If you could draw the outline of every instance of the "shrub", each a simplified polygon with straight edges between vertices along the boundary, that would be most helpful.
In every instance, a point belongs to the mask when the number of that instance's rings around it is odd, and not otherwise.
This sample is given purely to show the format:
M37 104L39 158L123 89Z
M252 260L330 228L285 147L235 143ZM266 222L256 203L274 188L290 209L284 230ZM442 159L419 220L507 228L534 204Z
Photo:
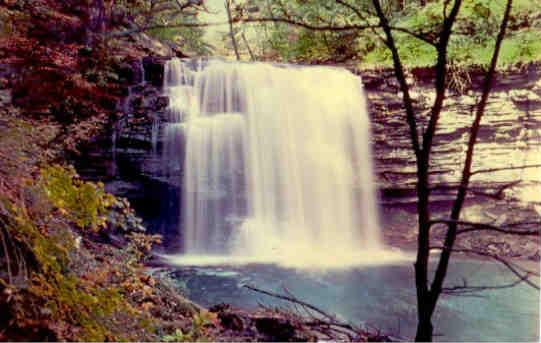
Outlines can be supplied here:
M96 232L107 225L107 221L109 209L115 202L114 196L105 192L103 184L87 182L80 179L72 167L65 167L54 165L42 169L41 174L41 181L47 195L52 203L58 211L64 214L76 224L80 229L88 229Z

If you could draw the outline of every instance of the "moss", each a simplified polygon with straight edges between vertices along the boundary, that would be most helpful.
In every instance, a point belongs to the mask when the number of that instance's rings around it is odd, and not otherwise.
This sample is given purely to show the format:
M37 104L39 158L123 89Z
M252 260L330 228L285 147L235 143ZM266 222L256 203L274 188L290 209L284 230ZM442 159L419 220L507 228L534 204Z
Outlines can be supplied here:
M73 168L55 165L43 168L41 174L41 181L45 191L50 200L59 211L63 212L82 229L89 229L97 231L106 225L108 210L113 204L114 197L104 191L103 184L97 183L86 182L79 179Z
M155 324L151 318L137 310L129 303L124 286L118 283L109 283L99 279L99 272L95 269L78 276L71 268L70 255L73 255L74 239L69 230L57 235L45 235L39 231L21 209L10 212L11 221L9 231L13 238L27 246L36 266L29 276L28 287L25 287L27 294L23 297L28 301L32 300L35 304L22 306L25 312L15 325L22 326L25 319L45 313L47 321L51 323L65 323L77 329L70 333L57 332L55 336L63 339L89 341L105 341L110 340L121 341L138 339L141 332L153 333ZM103 269L108 273L107 266L95 266ZM126 326L132 326L135 330L131 331Z
M48 275L38 274L34 276L31 291L39 297L47 299L46 306L51 312L51 320L65 320L74 325L80 327L80 331L76 338L85 341L103 341L112 339L117 340L127 339L123 328L116 327L114 316L116 312L128 313L133 312L125 302L118 288L112 287L100 288L72 275L64 275L60 273L49 273Z
M214 338L210 337L205 329L208 326L212 326L212 323L216 321L216 314L209 312L202 312L194 315L192 319L191 328L185 332L180 329L175 329L171 334L163 336L161 340L165 342L210 342L215 340Z
M100 229L107 224L110 210L120 203L123 214L115 215L115 225L126 222L125 216L131 217L134 213L124 202L105 192L102 185L81 181L72 169L59 166L45 166L39 174L38 181L33 184L26 183L25 197L19 202L0 194L1 222L11 244L7 253L0 246L0 258L7 255L20 257L19 261L11 260L10 273L25 280L23 284L9 285L15 278L10 276L6 285L14 286L13 292L21 295L9 306L13 320L10 325L16 333L38 323L46 323L47 335L34 337L35 340L45 339L95 341L124 341L149 339L156 330L156 323L147 312L138 310L130 302L128 292L121 281L138 274L138 262L157 238L140 234L133 235L124 256L131 266L115 279L111 275L115 274L116 263L123 263L119 258L109 261L97 261L93 253L78 246L75 233L70 223L77 226L82 234ZM21 261L29 267L25 275L17 268Z
M119 291L114 289L101 289L93 287L71 273L69 269L69 250L73 248L73 236L66 231L61 235L46 236L36 227L27 215L25 210L12 205L7 207L8 214L6 216L7 231L16 243L16 247L24 247L26 251L26 258L34 261L34 267L29 276L26 299L39 299L39 313L48 313L51 321L66 321L81 327L80 338L86 340L105 340L108 334L106 327L96 320L102 317L110 315L114 309L121 308L121 297Z
M145 296L139 300L127 289L126 280L141 280L143 270L140 262L156 238L140 234L131 236L127 249L119 249L97 242L104 230L127 232L145 230L128 203L105 192L103 184L83 181L79 178L72 167L49 165L50 161L62 159L62 150L87 139L97 131L106 120L109 107L114 101L119 79L110 63L111 49L92 49L90 56L77 53L78 45L41 44L21 34L11 35L13 27L2 22L2 18L16 19L27 15L19 11L0 13L0 38L10 38L8 48L13 49L12 55L28 66L47 65L42 74L29 72L18 78L13 90L13 99L22 107L3 106L0 110L0 307L0 341L18 340L25 341L113 341L157 340L160 323L149 314L157 302L169 306L168 301L156 296L156 290L145 280L135 290ZM97 70L108 92L95 92L99 87L84 80L82 76L85 72L83 65ZM58 109L53 118L23 116L25 109L30 109L32 114L41 113L49 116L47 109ZM59 119L74 120L68 128ZM41 91L36 93L35 84L42 84ZM33 50L46 45L47 49Z

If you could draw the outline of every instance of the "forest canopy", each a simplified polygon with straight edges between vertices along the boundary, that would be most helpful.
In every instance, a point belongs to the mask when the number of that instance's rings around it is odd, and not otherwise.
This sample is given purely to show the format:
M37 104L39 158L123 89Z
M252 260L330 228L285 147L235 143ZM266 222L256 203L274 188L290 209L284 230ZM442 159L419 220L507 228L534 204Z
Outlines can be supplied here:
M239 20L253 21L254 34L250 36L261 57L291 62L342 62L348 60L356 60L365 65L388 66L392 64L390 53L383 42L381 29L376 28L378 21L369 1L352 2L315 0L311 1L250 0L236 5L236 13ZM429 41L435 41L448 6L448 0L434 1L383 1L382 5L391 25L396 28L395 39L404 64L413 67L435 65L436 51ZM449 60L456 65L488 66L494 46L494 40L505 6L505 0L471 0L465 2L455 23L453 36L449 45ZM539 60L541 53L541 42L537 37L541 24L541 4L534 0L518 0L514 4L510 19L508 34L502 48L499 65L504 66L523 64ZM280 19L276 21L257 22L257 18ZM364 29L355 29L362 26L371 26ZM288 20L299 24L287 23ZM312 29L325 27L329 29ZM301 23L313 28L304 27Z

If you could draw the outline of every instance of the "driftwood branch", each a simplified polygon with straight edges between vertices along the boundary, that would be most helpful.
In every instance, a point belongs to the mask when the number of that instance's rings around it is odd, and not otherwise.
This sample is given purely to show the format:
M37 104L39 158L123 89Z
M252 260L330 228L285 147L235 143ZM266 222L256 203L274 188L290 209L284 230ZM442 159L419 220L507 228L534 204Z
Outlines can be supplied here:
M432 250L439 250L443 252L446 251L452 250L452 252L470 254L486 257L490 258L500 263L506 267L510 271L521 281L538 290L540 289L538 285L532 282L530 279L531 276L539 276L539 273L537 272L525 269L509 261L502 257L496 255L481 251L470 249L450 249L443 246L434 246L429 248ZM443 291L443 288L439 289Z
M289 295L285 295L266 290L260 289L250 285L244 285L244 287L253 291L273 297L279 299L287 301L293 303L298 304L311 310L332 321L336 321L335 317L327 313L321 309L315 306L305 302L293 296Z
M281 294L266 290L261 289L250 285L244 285L244 287L256 292L270 296L278 299L287 301L299 305L303 308L311 310L320 315L323 319L311 316L311 321L304 323L310 325L327 325L341 328L349 331L359 336L362 332L360 329L348 323L340 321L334 316L315 306L297 298L285 289L286 294ZM353 338L348 333L341 331L342 333L346 334L351 338Z
M463 281L463 285L458 286L446 287L442 287L442 294L451 295L469 295L473 293L487 290L504 289L514 287L525 281L534 274L527 272L523 276L519 278L515 281L510 283L499 285L472 286L469 286L465 280Z

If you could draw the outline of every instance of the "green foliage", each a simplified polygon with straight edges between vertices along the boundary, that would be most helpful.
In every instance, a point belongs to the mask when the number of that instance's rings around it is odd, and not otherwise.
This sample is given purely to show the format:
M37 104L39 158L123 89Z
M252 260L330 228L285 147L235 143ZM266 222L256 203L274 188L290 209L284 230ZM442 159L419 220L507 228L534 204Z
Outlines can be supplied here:
M165 342L187 342L194 341L194 339L188 334L184 334L181 329L176 329L172 334L163 336L162 341Z
M266 35L268 39L263 48L277 53L283 61L323 61L328 60L340 62L345 59L358 58L362 65L371 66L392 66L391 56L387 48L376 34L382 35L381 30L321 31L314 31L281 23L266 23L255 26L260 35ZM448 50L449 60L456 66L475 66L486 67L490 60L505 6L505 0L470 0L464 1L454 26ZM282 2L273 0L256 0L249 2L257 5L261 17L284 17L284 11L294 20L310 23L315 26L331 26L378 24L379 20L375 16L369 1L348 2L361 10L364 17L362 21L351 9L338 3L319 0ZM504 67L541 60L541 43L537 37L541 29L541 3L535 0L515 0L506 37L503 43L499 60L499 66ZM446 0L428 1L424 6L418 1L401 2L397 1L382 1L384 8L391 25L423 34L435 40L442 26L444 14L449 12L451 5L445 6ZM433 46L409 34L394 30L393 32L400 55L405 65L411 67L422 67L435 65L436 51Z
M36 274L33 279L33 285L29 291L38 298L47 299L45 306L50 312L51 320L67 320L71 324L81 327L80 339L86 341L103 341L117 337L109 330L113 323L108 323L115 312L122 311L133 312L123 300L118 289L113 287L109 288L101 288L95 287L72 275L65 275L58 273L48 275Z
M202 312L195 315L192 319L192 324L190 330L185 333L180 329L176 329L172 334L163 336L162 339L163 342L191 342L200 341L198 342L212 341L212 339L208 337L205 332L205 328L207 325L211 325L214 318L212 313L208 312Z
M148 33L152 36L159 39L176 43L186 52L193 53L204 56L212 54L212 47L204 41L203 37L205 32L202 28L186 27L173 27L171 28L158 28L149 30ZM197 22L190 18L179 18L171 24L173 25L176 23Z
M205 30L201 27L182 25L185 24L199 24L198 13L202 8L197 5L197 2L193 1L161 0L121 0L114 3L115 7L117 11L121 11L127 14L143 27L157 27L145 31L152 37L178 45L183 52L200 55L209 55L212 51L212 47L204 41ZM180 8L179 5L189 4L184 8Z
M136 278L139 263L150 250L152 243L159 241L157 237L134 233L125 251L126 259L122 265L129 264L128 272L118 274L113 263L102 266L95 265L95 261L84 256L69 223L74 221L89 227L99 222L106 204L97 204L111 201L112 196L104 194L102 187L78 180L71 168L53 166L43 168L39 182L27 186L32 197L17 205L11 200L0 195L0 220L2 237L9 237L8 253L0 247L0 292L7 287L10 293L8 308L13 320L10 325L16 332L33 326L37 318L46 323L52 339L61 340L105 341L110 340L135 340L143 329L153 333L153 321L132 306L126 296L124 284L111 278L112 274L122 279L130 277ZM17 262L12 258L9 278L4 272L7 266L3 262L5 256L18 257ZM79 206L74 203L74 199L78 199L90 206ZM124 325L131 325L139 331L132 332ZM2 304L4 291L0 293L0 304Z
M296 62L312 62L316 61L323 62L329 60L343 60L357 56L359 32L345 31L336 32L324 31L314 31L292 26L282 23L264 23L256 27L256 33L266 38L259 43L265 55L277 53L281 61ZM247 9L256 5L262 17L281 17L284 5L288 12L301 14L302 20L309 22L315 22L321 17L331 17L334 25L346 25L355 23L355 14L339 5L333 2L319 0L315 1L291 1L285 4L274 1L259 0L250 2L246 5Z
M539 38L540 30L533 28L527 28L513 35L511 39L504 40L500 53L499 64L505 66L514 64L518 62L523 63L535 62L540 60L541 56L541 41ZM493 41L489 46L493 46Z
M58 223L43 233L36 225L36 221L27 209L13 205L9 200L1 199L5 211L2 222L15 246L31 269L23 288L10 288L14 298L9 308L15 320L11 325L17 325L20 329L32 324L33 316L56 324L50 327L58 340L71 334L62 331L64 322L81 328L76 337L86 341L101 341L117 337L112 331L111 317L118 311L129 313L130 310L120 296L120 289L113 287L97 287L90 280L80 278L71 271L71 259L76 249L75 238L68 226Z
M142 219L136 215L133 209L130 205L127 199L123 198L114 197L107 218L108 226L111 231L116 231L118 230L124 233L133 232L144 232L145 230L142 224Z
M484 67L488 66L494 49L495 39L503 14L505 0L471 0L464 2L454 27L448 50L449 60L456 65L472 65ZM506 38L504 39L498 63L500 67L506 67L541 60L541 45L535 35L541 28L541 6L537 1L529 0L515 1ZM404 27L416 32L438 32L443 22L444 0L429 2L425 7L413 3L402 12L393 15L392 24L398 27ZM435 50L428 44L417 39L410 35L395 32L396 41L401 56L405 64L409 66L431 66L435 63L436 55ZM392 65L392 61L385 46L380 44L377 48L367 54L365 62L369 64L378 62L385 65Z
M114 201L114 197L104 191L103 184L99 183L97 184L80 180L72 167L66 168L56 165L42 169L41 175L41 181L47 195L55 207L61 212L63 212L82 229L88 229L96 231L106 226L109 209Z
M146 228L142 227L142 220L135 213L126 199L116 197L105 192L103 183L86 182L80 179L72 167L64 167L57 165L44 167L41 171L40 185L54 207L73 222L81 229L90 230L94 232L107 228L111 231L118 231L122 233L135 232L144 232Z
M416 39L411 39L411 37L403 33L395 33L399 53L403 60L404 64L412 67L423 66L432 66L436 60L436 51L431 46ZM374 45L375 48L369 51L364 55L362 60L363 64L374 66L392 66L392 58L389 50L382 42L375 42Z

